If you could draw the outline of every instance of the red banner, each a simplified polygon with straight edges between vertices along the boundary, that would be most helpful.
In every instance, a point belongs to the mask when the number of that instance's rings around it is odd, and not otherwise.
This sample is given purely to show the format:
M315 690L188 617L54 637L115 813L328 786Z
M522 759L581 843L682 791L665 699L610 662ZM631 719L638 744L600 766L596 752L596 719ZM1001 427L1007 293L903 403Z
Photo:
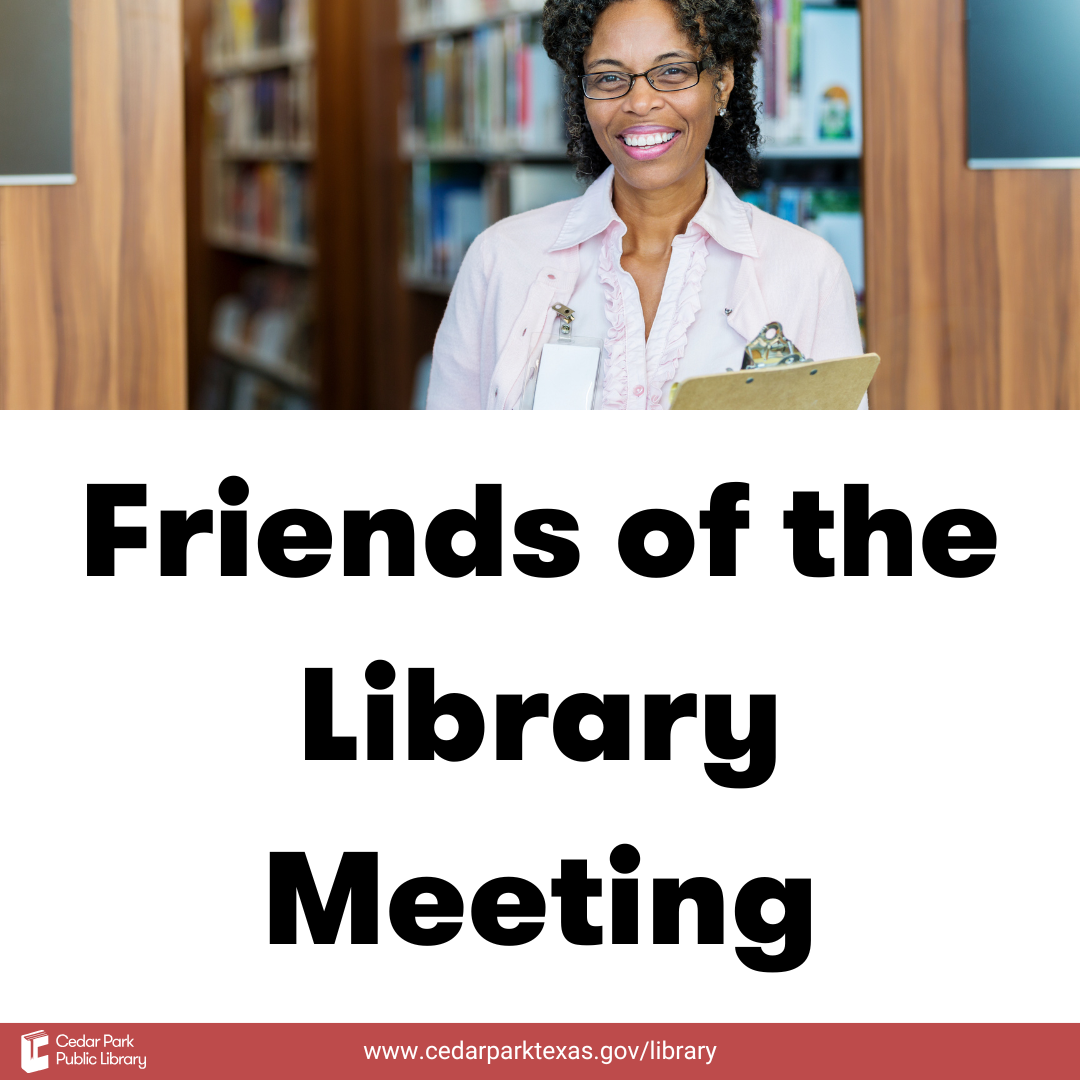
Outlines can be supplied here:
M487 1075L491 1077L564 1073L571 1076L612 1076L631 1070L638 1076L738 1075L763 1080L784 1077L875 1080L945 1077L1073 1079L1080 1074L1080 1025L946 1024L715 1024L165 1024L111 1025L51 1022L42 1024L0 1025L0 1078L64 1070L94 1070L92 1076L143 1075L159 1078L325 1078Z

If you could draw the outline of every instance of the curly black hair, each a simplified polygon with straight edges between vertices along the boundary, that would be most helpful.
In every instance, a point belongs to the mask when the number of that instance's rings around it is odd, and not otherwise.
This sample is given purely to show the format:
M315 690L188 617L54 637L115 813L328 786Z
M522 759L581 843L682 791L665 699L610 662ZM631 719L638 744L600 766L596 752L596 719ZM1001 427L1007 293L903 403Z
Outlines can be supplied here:
M706 158L734 189L758 187L755 153L760 141L754 77L755 59L761 43L761 19L754 0L666 0L671 6L678 24L715 74L722 64L732 64L735 80L725 116L717 118ZM562 69L569 138L568 155L576 162L579 179L592 181L611 164L594 137L587 118L582 84L583 56L592 41L596 20L613 3L633 0L546 0L542 14L543 44L548 55Z

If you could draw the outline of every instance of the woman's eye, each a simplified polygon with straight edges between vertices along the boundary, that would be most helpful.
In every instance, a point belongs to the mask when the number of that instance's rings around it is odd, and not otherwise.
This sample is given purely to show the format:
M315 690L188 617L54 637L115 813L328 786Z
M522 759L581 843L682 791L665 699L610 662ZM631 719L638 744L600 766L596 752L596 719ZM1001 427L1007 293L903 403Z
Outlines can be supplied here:
M601 75L599 78L599 83L610 83L619 81L620 76L613 74L608 75Z

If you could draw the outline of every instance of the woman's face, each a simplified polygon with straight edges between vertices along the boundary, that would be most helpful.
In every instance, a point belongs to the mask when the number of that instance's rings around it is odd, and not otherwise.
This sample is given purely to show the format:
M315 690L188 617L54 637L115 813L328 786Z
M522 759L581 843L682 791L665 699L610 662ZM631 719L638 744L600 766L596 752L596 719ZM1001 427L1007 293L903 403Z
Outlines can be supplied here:
M611 100L586 99L586 112L596 140L621 177L632 187L645 190L659 190L679 182L699 170L711 137L719 108L726 105L734 81L730 71L724 68L718 97L715 72L703 71L697 86L675 91L659 92L643 77L636 79L629 95ZM613 72L639 73L666 63L694 62L703 58L676 23L672 7L663 0L619 0L604 11L595 24L592 42L583 58L585 75Z

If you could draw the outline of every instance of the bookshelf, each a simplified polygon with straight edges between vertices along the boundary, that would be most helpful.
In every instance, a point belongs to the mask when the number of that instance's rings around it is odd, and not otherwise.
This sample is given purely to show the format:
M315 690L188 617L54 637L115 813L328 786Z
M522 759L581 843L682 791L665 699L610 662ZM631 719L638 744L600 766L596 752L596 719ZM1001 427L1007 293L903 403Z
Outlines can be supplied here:
M211 79L266 72L313 63L315 56L314 44L309 40L304 39L275 46L252 46L238 43L234 32L224 37L220 31L211 31L216 34L215 40L209 43L210 52L205 61L205 72ZM285 27L280 33L310 33L310 23L307 29ZM218 16L219 21L226 16Z
M763 140L762 157L780 158L857 159L862 155L862 94L860 21L855 0L755 0L761 15L764 36L756 73Z
M320 389L314 360L315 276L319 256L315 236L315 170L317 159L316 0L209 0L200 47L203 79L203 238L212 270L204 367L195 403L208 408L311 408Z
M401 0L399 33L404 71L399 153L410 169L406 236L401 271L402 281L413 291L446 298L469 243L485 228L505 216L578 195L581 191L567 158L560 74L542 48L539 17L544 0Z
M205 408L405 408L412 400L414 352L430 347L413 338L435 334L414 295L403 288L396 272L402 202L409 167L400 158L398 135L401 53L396 5L352 0L230 0L224 14L222 0L184 0L187 191L189 388L192 405ZM275 200L292 199L288 214L274 211Z
M219 250L298 267L311 268L316 265L317 258L315 248L309 244L293 243L255 236L239 229L209 225L206 231L206 237L209 244Z
M759 158L760 190L740 194L747 201L824 237L840 252L849 270L857 294L860 320L865 329L865 252L862 183L863 130L862 119L861 25L856 0L756 0L763 23L763 42L756 73L763 140Z
M486 25L497 24L508 16L527 14L538 15L543 7L544 0L400 0L400 40L409 43L444 34L466 33Z

